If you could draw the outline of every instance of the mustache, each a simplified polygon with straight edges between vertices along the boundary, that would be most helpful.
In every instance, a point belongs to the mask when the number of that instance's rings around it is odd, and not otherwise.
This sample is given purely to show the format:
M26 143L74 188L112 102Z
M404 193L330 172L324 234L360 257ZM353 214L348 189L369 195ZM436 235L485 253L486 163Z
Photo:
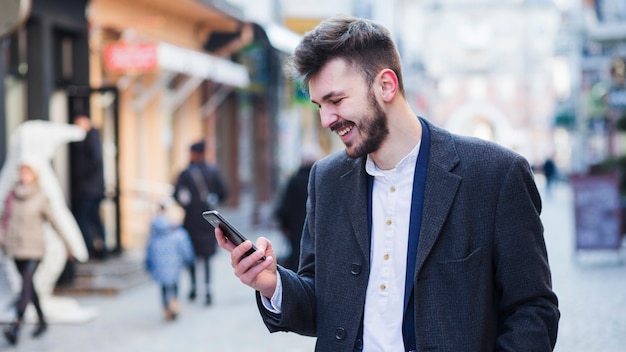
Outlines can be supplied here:
M354 124L351 122L345 121L341 121L337 123L330 128L332 132L336 132L336 131L344 128Z

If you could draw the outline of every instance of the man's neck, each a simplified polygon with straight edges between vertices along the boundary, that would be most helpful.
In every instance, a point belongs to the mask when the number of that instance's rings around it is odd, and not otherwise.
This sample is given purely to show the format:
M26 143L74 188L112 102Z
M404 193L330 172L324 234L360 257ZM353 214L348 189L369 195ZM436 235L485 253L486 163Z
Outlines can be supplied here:
M393 169L405 156L409 154L420 141L422 132L422 127L418 118L411 112L408 114L404 114L393 117L389 116L389 134L379 149L369 155L379 169L386 170Z

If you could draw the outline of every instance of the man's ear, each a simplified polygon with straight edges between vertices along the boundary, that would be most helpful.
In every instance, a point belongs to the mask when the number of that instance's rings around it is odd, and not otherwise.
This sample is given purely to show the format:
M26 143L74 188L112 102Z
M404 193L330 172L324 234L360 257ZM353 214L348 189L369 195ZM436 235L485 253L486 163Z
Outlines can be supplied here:
M381 90L381 97L385 102L389 102L393 100L398 91L398 80L397 76L393 70L389 69L383 69L379 74L379 86Z

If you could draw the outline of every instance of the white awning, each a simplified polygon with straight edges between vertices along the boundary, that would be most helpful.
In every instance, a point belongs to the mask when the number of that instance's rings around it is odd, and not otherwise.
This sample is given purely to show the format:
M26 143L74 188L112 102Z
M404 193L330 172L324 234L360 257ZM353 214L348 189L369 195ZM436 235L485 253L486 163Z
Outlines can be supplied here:
M110 47L105 50L105 65L110 71L147 72L156 72L159 77L149 85L142 88L132 103L135 109L142 110L165 87L180 73L188 77L176 88L169 102L169 108L174 109L184 102L190 94L200 86L203 80L211 80L229 88L223 91L231 91L233 87L246 88L250 82L248 70L245 66L228 60L166 43L162 42L153 44L134 45L124 44ZM211 99L212 106L220 101Z
M274 23L265 24L259 23L259 24L264 30L268 38L270 45L276 49L290 55L294 53L295 49L302 39L301 35L287 28Z
M250 81L247 68L243 65L207 54L161 42L157 47L157 62L160 69L189 75L189 76L202 78L215 81L219 83L241 88L247 87Z

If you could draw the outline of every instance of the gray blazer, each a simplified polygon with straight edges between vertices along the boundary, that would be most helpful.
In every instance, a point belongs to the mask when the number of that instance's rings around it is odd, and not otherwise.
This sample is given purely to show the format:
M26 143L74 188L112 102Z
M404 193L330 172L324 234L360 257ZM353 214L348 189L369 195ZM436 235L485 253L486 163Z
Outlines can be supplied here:
M482 140L454 135L426 121L431 134L431 153L427 173L424 207L414 280L415 330L418 351L551 351L555 345L559 316L557 298L551 288L551 277L540 218L541 202L530 167L524 158L505 148ZM310 175L307 222L303 233L299 274L279 267L283 286L282 315L272 314L259 305L264 322L270 331L290 331L317 338L316 351L353 351L362 318L370 264L370 244L367 208L368 189L364 158L350 160L342 150L316 163Z

